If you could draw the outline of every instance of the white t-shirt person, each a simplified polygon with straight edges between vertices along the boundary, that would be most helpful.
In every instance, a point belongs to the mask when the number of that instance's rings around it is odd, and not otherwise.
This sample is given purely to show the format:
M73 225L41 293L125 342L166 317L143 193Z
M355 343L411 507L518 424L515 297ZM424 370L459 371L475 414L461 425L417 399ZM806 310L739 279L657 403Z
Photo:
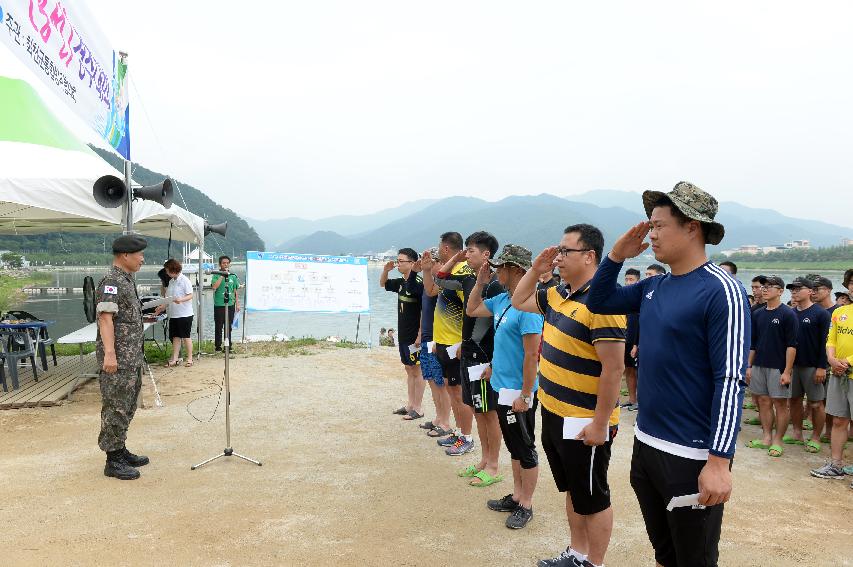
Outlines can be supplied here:
M193 293L192 285L189 279L182 273L170 280L166 293L167 297L176 297L180 298ZM194 316L192 300L181 303L176 303L172 302L168 304L167 311L168 317L172 319Z

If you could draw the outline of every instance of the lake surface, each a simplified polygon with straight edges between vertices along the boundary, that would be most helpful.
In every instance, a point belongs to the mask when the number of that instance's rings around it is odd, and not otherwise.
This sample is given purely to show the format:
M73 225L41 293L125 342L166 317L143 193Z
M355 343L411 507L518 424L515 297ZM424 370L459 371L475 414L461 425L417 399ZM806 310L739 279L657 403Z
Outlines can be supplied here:
M350 314L286 313L252 312L247 314L246 335L270 335L279 333L294 337L306 336L320 338L336 336L355 341L358 316ZM16 307L29 311L41 319L57 321L50 328L51 337L59 337L87 325L83 310L82 294L64 294L35 296ZM373 345L378 344L379 328L397 328L396 295L385 291L378 284L382 269L380 265L370 265L368 269L371 316L362 315L357 340L364 341L371 335ZM84 277L91 274L96 284L106 270L102 268L80 268L55 272L53 285L57 287L82 287ZM205 338L213 338L212 291L206 290L203 297L204 327ZM156 276L159 266L144 266L136 279L142 285L152 285L156 294L159 289L159 281ZM739 272L738 277L748 291L752 278L761 273L770 275L770 271L744 271ZM841 291L842 271L826 271L822 274L832 280L836 291ZM787 283L806 272L784 271L773 271ZM245 282L245 265L233 265L234 272ZM643 272L648 262L631 265ZM241 327L235 336L235 340L242 335L243 321L241 317ZM789 300L789 294L786 290L782 301ZM392 271L391 278L397 273Z

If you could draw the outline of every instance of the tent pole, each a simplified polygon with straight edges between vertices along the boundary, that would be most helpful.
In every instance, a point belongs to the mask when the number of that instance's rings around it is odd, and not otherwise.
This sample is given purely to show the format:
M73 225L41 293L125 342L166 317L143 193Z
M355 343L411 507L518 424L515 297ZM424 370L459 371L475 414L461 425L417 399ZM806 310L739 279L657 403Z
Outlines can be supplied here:
M204 254L203 247L204 240L203 238L198 241L198 295L199 299L198 306L198 319L197 332L199 344L198 351L200 355L202 351L203 333L203 305L204 277L202 268L203 266L203 258Z
M124 234L129 234L133 232L133 206L132 208L133 191L131 185L131 178L132 162L128 160L124 160L124 177L126 190L125 221Z

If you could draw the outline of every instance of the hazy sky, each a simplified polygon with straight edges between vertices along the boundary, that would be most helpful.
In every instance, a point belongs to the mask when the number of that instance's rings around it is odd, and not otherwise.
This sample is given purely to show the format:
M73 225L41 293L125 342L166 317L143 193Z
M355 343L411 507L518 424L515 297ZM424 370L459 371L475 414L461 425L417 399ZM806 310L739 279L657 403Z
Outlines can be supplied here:
M87 0L114 46L130 53L133 160L195 185L221 204L254 218L365 213L420 198L468 195L494 200L513 194L573 194L595 189L668 189L681 179L691 180L720 198L851 226L848 209L853 187L849 164L853 139L852 6L849 2L520 2L290 1L223 4L195 1Z

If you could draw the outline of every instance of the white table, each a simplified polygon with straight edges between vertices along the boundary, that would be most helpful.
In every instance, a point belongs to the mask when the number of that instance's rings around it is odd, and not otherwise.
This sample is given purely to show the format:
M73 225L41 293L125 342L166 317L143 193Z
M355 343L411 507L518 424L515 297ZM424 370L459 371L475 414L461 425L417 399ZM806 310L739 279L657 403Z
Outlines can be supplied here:
M88 343L96 342L97 338L97 321L88 325L62 337L56 339L56 343L61 344L78 344L80 351L81 364L84 358L84 345ZM77 376L75 382L68 395L68 399L71 400L71 396L78 385L81 378L95 378L100 375L97 373L87 373L83 372ZM143 334L155 323L153 322L143 322Z

